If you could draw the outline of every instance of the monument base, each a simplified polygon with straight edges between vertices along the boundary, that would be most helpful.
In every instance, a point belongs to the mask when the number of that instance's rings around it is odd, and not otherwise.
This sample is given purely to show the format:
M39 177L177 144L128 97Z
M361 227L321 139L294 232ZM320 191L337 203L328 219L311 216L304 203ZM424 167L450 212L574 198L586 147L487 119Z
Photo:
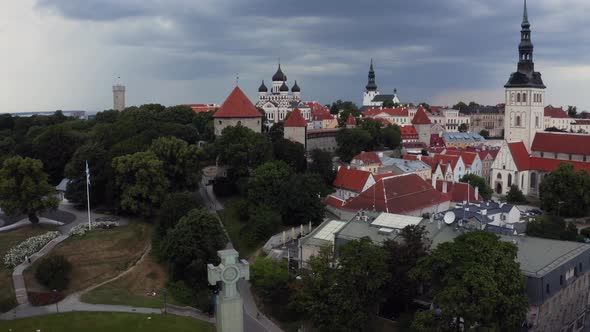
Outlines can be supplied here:
M243 301L241 297L229 298L223 298L221 295L218 300L216 311L216 318L217 332L243 332Z

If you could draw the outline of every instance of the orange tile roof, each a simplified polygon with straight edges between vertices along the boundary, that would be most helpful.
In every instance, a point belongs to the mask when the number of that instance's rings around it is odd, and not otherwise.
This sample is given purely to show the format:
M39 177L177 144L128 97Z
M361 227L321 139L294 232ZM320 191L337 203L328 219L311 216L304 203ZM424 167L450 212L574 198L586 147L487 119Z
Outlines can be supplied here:
M417 125L426 124L430 124L432 123L430 119L428 117L422 106L420 106L417 111L414 117L411 122L412 124Z
M537 132L532 142L531 150L536 151L559 153L571 154L590 155L590 135L578 134L561 133L541 132Z
M288 118L284 123L284 127L307 127L307 123L305 119L303 117L299 109L295 108L290 114Z
M252 103L239 87L236 86L222 105L213 115L214 118L260 118L263 116L260 112Z
M335 187L353 191L360 193L368 181L372 176L370 172L344 167L341 167L338 172L336 178L333 183L334 188Z

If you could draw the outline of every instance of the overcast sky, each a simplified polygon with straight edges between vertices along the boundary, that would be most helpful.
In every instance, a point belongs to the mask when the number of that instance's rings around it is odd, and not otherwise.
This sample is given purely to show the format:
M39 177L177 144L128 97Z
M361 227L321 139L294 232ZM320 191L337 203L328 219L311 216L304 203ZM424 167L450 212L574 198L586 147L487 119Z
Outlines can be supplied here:
M390 93L396 87L402 102L426 102L439 105L449 105L461 100L492 104L503 102L503 86L516 66L522 8L521 0L372 0L354 1L300 0L294 1L240 0L0 0L0 98L4 112L81 109L92 112L112 108L112 84L120 80L127 88L127 106L155 102L167 105L190 103L221 103L234 86L238 72L240 87L254 100L262 78L269 84L279 57L290 87L297 79L304 99L328 103L337 99L352 100L360 104L370 59L374 59L378 85L381 93ZM554 105L577 105L581 109L590 109L590 99L585 97L590 89L590 26L587 21L590 5L589 0L529 0L529 15L535 52L536 69L542 73L547 89L547 101Z

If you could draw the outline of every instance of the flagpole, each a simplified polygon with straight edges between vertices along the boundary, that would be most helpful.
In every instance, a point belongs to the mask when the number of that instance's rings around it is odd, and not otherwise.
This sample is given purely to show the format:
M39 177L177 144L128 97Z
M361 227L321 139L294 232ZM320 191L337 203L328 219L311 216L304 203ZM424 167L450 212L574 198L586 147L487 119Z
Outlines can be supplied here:
M89 188L89 170L87 160L86 162L86 180L87 198L88 216L88 222L89 230L91 230L91 224L90 207Z

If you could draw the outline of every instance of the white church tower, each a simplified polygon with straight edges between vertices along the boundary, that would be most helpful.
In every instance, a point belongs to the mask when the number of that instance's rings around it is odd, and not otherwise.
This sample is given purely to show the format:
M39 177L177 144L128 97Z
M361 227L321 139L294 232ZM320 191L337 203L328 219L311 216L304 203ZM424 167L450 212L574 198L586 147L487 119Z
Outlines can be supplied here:
M372 102L375 97L375 96L379 95L378 87L377 86L375 82L375 73L373 67L373 62L371 58L371 60L370 67L368 75L368 82L365 88L365 90L363 94L363 106L372 106Z
M543 83L540 72L534 72L533 51L533 45L531 41L531 35L530 24L528 20L527 5L525 0L521 34L521 41L519 45L519 59L517 71L512 73L508 81L505 86L505 98L506 102L504 128L504 135L507 142L523 141L529 152L536 132L544 130L544 114L545 92L546 87Z

